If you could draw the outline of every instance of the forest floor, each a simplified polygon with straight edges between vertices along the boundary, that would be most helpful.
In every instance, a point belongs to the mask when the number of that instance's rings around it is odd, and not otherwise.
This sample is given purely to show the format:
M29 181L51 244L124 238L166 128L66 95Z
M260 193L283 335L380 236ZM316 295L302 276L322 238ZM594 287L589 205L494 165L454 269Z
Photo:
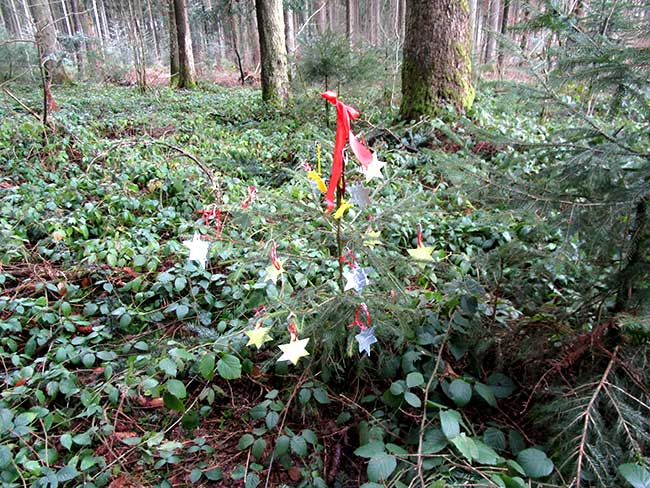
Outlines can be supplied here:
M0 286L0 356L3 387L0 400L0 475L4 486L112 486L365 487L406 486L419 470L432 486L528 486L521 477L546 477L555 467L540 448L548 434L526 416L536 397L560 378L570 383L579 373L581 361L606 365L609 357L601 352L604 331L575 335L568 317L554 313L576 297L574 276L552 277L543 254L556 249L563 236L509 212L501 199L488 201L481 192L499 178L498 161L508 153L524 167L529 163L518 152L473 133L467 121L429 121L410 126L392 124L369 100L353 99L364 115L355 127L387 163L382 180L370 182L371 206L352 209L339 221L324 213L322 196L308 177L307 166L328 173L333 137L316 91L283 113L268 112L254 90L205 87L191 93L156 88L141 96L134 88L79 86L54 91L62 110L54 115L55 127L46 130L17 104L0 111ZM351 326L362 296L339 290L340 239L345 239L348 265L372 266L371 285L363 293L378 339L369 358L358 353ZM474 120L510 135L524 127L487 96L480 100ZM311 353L296 365L276 362L292 316ZM185 244L198 231L210 244L207 267L188 260ZM270 328L274 340L251 348L245 333L260 325ZM431 247L431 260L420 264L408 255L420 242ZM424 440L416 433L427 408L436 414ZM16 92L27 105L38 107L39 93L25 89ZM267 279L276 252L285 270L276 281ZM361 182L360 173L349 162L349 184ZM532 140L538 135L533 113L526 120ZM412 456L425 446L429 455L421 465ZM445 373L432 381L441 363Z

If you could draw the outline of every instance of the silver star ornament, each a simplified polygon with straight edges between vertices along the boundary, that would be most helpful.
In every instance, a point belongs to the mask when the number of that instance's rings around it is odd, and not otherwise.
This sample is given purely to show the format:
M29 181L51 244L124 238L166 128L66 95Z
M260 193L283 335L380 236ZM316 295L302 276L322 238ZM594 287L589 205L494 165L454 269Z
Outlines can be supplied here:
M370 197L369 199L370 190L361 184L356 184L349 187L350 198L352 203L362 209L366 208L370 203Z
M374 327L368 328L362 330L359 334L355 335L355 339L358 343L359 353L366 352L369 357L371 352L370 347L371 345L378 342L378 341L374 333Z
M346 284L343 291L347 291L353 289L361 296L363 289L371 283L367 275L374 269L371 267L366 267L356 266L346 271L345 270L343 275L346 280Z

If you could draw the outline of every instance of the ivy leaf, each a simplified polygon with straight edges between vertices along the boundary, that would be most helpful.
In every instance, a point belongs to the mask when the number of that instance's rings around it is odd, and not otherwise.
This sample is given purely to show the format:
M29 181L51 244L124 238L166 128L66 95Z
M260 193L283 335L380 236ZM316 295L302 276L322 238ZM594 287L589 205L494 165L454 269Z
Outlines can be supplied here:
M176 362L169 358L163 358L159 363L160 368L167 376L172 378L176 377L177 373L177 367Z
M307 444L304 438L298 435L291 437L291 449L296 455L301 456L305 456L307 453Z
M258 438L254 443L251 452L254 458L257 460L261 459L263 455L266 448L266 441L262 438Z
M13 455L11 451L8 446L0 446L0 469L4 469L5 468L11 464L13 459Z
M451 440L459 435L460 431L459 416L458 412L451 410L444 410L440 412L441 428L447 439Z
M280 457L287 453L289 449L290 444L290 440L288 436L283 435L278 438L274 451L276 456Z
M518 453L517 457L517 461L525 471L526 475L532 478L538 478L550 475L552 473L554 466L553 462L549 459L543 451L533 448L529 448Z
M380 454L370 459L367 469L368 479L373 482L379 482L387 479L397 467L397 459L392 455Z
M466 405L471 400L472 392L471 386L463 380L459 379L455 379L450 385L448 391L448 395L457 406L462 407Z
M278 413L274 411L270 411L266 416L265 418L265 422L268 429L273 429L277 424L279 420L279 415Z
M415 408L417 408L421 407L421 401L419 397L415 394L409 391L407 391L404 395L404 400L408 403Z
M217 363L217 369L221 377L227 380L232 380L237 379L241 377L241 365L240 361L237 357L230 354L223 354Z
M238 444L238 448L239 450L243 450L251 446L255 441L254 436L250 434L244 434L239 440Z
M205 353L201 358L199 362L198 368L200 373L205 380L210 380L214 377L215 359L215 355L212 353Z
M177 398L182 400L182 399L186 398L187 394L185 386L181 381L175 379L171 379L167 381L166 386L168 392Z
M424 384L424 378L422 374L418 372L412 372L407 375L406 379L406 383L409 388L420 386Z
M184 411L184 403L180 399L166 391L163 394L163 400L165 407L171 410L182 412Z
M627 463L618 467L618 470L622 477L635 488L650 488L650 471L639 465L634 463Z
M354 451L354 454L360 457L371 458L381 454L385 453L385 447L383 441L372 441L368 443L361 446Z
M69 481L77 477L80 474L74 466L66 466L59 470L56 474L57 481L64 482Z
M179 305L178 305L175 311L178 319L181 320L185 318L189 312L189 308L187 305L181 304Z
M189 478L191 483L195 483L198 482L201 478L203 474L201 470L197 468L194 468L190 473Z
M497 402L494 393L490 387L482 383L477 383L474 385L474 389L480 397L487 402L490 406L495 407L497 406Z
M487 382L493 393L496 398L505 398L512 394L515 390L515 386L512 380L507 376L501 373L494 373L488 377Z
M467 437L465 433L462 433L450 440L458 450L467 460L470 464L475 459L479 458L479 450L476 444L472 438Z

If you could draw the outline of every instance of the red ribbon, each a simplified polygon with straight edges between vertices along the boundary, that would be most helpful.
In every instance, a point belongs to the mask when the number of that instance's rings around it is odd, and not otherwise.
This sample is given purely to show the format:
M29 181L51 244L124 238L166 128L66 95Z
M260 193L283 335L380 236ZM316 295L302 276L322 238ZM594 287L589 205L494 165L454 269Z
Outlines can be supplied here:
M281 268L281 264L278 259L277 256L277 246L275 242L272 245L270 253L270 257L273 265L276 269L276 270L280 270Z
M352 328L358 326L362 330L367 330L371 325L371 317L368 308L365 303L361 303L356 309L355 318L354 322L347 327ZM364 311L366 318L365 324L360 321L360 313L362 310Z
M336 93L332 91L328 91L321 94L322 97L336 106L337 114L337 125L333 156L333 162L331 175L326 195L327 213L331 212L335 207L335 195L336 189L343 174L343 152L346 144L350 136L350 121L359 118L359 112L355 109L338 100Z
M252 202L256 196L257 192L257 190L255 186L252 185L248 187L248 196L242 201L241 206L242 209L246 209Z
M418 247L423 247L423 241L422 232L422 228L420 223L418 223L417 230L418 228L417 235L417 243Z
M223 223L221 219L221 210L215 207L211 207L213 208L207 209L198 210L195 212L202 214L206 226L210 226L210 220L214 218L216 220L215 225L216 230L215 234L215 238L218 239L220 235L222 229Z
M289 322L288 328L290 335L290 342L293 342L297 340L297 328L294 321L294 315L291 313L288 318Z
M356 258L352 251L350 249L346 249L348 257L344 254L340 256L340 262L344 264L348 264L352 269L356 268Z

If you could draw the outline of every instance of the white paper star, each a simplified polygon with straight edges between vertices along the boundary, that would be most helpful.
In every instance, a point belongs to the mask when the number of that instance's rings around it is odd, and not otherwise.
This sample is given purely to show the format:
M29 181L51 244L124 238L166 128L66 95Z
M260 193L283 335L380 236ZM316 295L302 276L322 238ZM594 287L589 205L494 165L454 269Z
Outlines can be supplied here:
M360 184L356 184L349 187L350 198L352 203L363 209L370 204L370 200L369 196L370 190L362 185Z
M284 260L278 260L279 265L279 269L272 263L266 267L266 275L264 281L272 281L275 285L279 276L285 272L283 265Z
M283 354L281 356L277 361L289 361L296 365L301 357L309 356L309 352L307 352L305 348L310 339L308 338L298 340L294 340L286 344L279 345L278 347L282 350Z
M359 334L355 335L355 339L358 343L359 353L366 352L370 357L370 346L378 341L374 333L374 327L368 328L362 330Z
M371 283L366 275L374 269L372 267L368 267L364 268L359 266L357 266L349 270L344 271L343 275L346 280L346 284L344 288L344 292L353 288L360 296L362 292L364 287L370 285Z
M368 167L364 169L362 167L362 171L365 176L367 182L375 178L383 179L383 174L382 176L381 170L386 164L386 163L378 160L375 152L371 163L369 163Z
M183 241L183 245L189 248L189 255L188 260L198 261L204 269L207 263L207 256L210 244L209 242L201 239L200 234L195 232L192 240L187 240Z

